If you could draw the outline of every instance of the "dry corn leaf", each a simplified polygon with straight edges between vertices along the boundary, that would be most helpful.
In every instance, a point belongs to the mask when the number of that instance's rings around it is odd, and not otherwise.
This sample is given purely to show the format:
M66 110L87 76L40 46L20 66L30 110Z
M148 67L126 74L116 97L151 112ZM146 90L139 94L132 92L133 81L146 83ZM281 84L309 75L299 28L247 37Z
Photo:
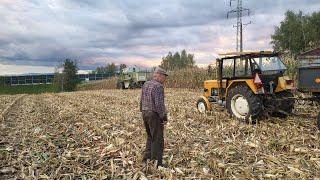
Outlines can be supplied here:
M303 153L307 153L308 152L308 148L295 148L294 151L295 152Z
M174 168L174 170L178 173L183 175L184 174L182 170L179 168Z
M194 105L202 91L198 90L176 89L166 89L166 101L167 109L170 113L169 123L165 130L165 145L164 160L170 168L157 169L155 163L149 164L142 163L142 156L145 146L146 136L143 123L139 109L139 100L140 90L106 90L51 94L28 95L13 103L19 96L0 96L0 112L7 109L0 127L0 167L14 167L6 170L8 178L35 179L51 177L48 179L155 179L159 178L168 179L259 179L264 178L297 179L303 177L309 180L317 176L320 171L319 148L318 140L320 136L314 121L318 111L318 106L312 104L296 105L294 116L290 116L286 119L270 118L262 121L256 125L245 124L230 118L227 112L215 107L212 112L204 115L198 113ZM178 77L182 80L167 82L171 86L180 86L179 82L189 80L185 77ZM195 86L190 83L185 86Z
M300 174L304 174L302 171L294 167L290 166L287 167L291 170L290 171Z
M15 168L9 167L4 167L0 169L0 174L10 174L15 172L17 170Z

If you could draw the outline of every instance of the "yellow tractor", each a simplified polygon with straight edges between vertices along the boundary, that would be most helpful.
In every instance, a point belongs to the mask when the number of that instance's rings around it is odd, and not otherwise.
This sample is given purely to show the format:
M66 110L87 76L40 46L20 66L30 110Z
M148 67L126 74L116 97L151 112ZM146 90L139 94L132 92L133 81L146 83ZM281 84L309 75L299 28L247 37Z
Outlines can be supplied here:
M285 64L280 60L279 54L269 51L261 51L257 52L239 52L220 54L220 58L216 59L216 67L215 65L217 79L213 80L208 80L204 82L204 93L197 102L197 108L199 112L204 113L213 110L213 105L217 104L226 107L230 115L240 120L247 122L254 122L267 114L275 116L285 117L292 112L294 105L293 95L291 91L294 87L293 82L290 78L283 75L287 68Z

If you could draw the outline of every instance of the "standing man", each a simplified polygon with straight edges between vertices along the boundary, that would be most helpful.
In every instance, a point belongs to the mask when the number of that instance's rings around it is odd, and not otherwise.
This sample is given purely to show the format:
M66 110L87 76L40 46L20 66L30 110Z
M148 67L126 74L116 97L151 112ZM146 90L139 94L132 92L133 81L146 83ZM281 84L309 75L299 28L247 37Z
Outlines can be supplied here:
M144 154L143 161L148 161L146 159L157 160L159 166L163 166L162 161L164 146L164 138L163 136L164 126L167 122L167 117L166 110L164 102L164 87L163 85L168 75L164 69L157 67L154 72L152 80L146 82L143 87L142 90L140 105L140 110L142 113L143 120L147 135L146 149Z

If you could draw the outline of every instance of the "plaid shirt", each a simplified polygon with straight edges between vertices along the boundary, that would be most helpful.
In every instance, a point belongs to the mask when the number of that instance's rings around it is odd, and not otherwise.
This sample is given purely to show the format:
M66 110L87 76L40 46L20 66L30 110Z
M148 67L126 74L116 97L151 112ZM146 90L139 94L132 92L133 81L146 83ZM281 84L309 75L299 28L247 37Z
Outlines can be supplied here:
M159 117L163 120L166 121L167 119L166 110L164 102L164 88L162 84L156 80L154 79L151 80L146 82L143 87L142 90L140 104L140 111L152 111L158 113Z

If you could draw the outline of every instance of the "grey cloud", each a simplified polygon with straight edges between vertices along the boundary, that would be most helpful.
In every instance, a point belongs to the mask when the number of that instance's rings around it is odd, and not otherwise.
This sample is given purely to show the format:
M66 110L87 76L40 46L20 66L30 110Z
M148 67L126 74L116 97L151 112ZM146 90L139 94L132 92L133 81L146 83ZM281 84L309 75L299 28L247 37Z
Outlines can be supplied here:
M104 64L106 60L124 62L128 59L138 58L145 59L160 59L169 51L180 50L184 48L195 52L197 63L208 63L212 58L213 50L223 48L233 49L234 44L229 42L234 38L235 32L231 25L235 23L235 19L226 19L226 13L232 8L228 6L228 1L220 1L204 0L200 1L192 0L125 0L115 1L107 0L103 1L79 0L58 0L54 1L44 0L32 0L18 3L14 2L7 3L0 7L0 32L0 61L14 64L55 66L64 58L78 59L81 68L91 68ZM253 10L252 16L243 20L248 21L252 20L253 24L247 27L245 31L246 47L251 48L257 48L254 42L270 37L274 26L281 21L283 14L288 8L298 10L319 9L320 5L318 1L281 0L277 1L269 0L264 1L244 0L244 6ZM271 46L267 44L262 48L267 48Z

